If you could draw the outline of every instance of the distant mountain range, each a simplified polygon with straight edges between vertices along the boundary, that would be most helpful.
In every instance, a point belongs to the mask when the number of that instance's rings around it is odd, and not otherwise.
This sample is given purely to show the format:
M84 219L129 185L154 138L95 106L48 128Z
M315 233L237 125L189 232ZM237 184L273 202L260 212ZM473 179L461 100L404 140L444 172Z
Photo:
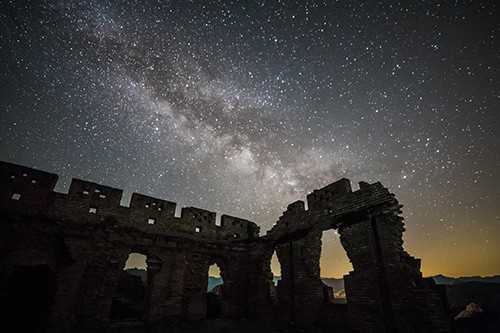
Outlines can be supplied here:
M333 289L335 293L343 291L344 287L344 280L341 278L322 278L322 281L327 285L333 288ZM215 287L223 283L222 278L220 277L209 276L208 287L208 291L210 291ZM276 285L277 283L281 278L282 277L276 276L273 279L274 284Z
M471 282L494 283L500 283L500 275L481 277L483 276L478 276L460 277L456 278L450 277L445 276L440 274L440 275L433 276L434 281L438 284L452 285L462 283Z
M489 283L500 284L500 275L482 277L478 276L460 277L457 278L445 276L440 274L432 277L436 283L450 286L459 284L472 282ZM333 289L336 296L340 297L345 296L344 289L344 282L343 278L322 278L322 281ZM222 277L209 276L207 290L210 291L215 287L223 283ZM145 270L132 268L125 270L130 274L140 277L143 282L146 282L147 273ZM273 279L275 286L281 277L276 276Z

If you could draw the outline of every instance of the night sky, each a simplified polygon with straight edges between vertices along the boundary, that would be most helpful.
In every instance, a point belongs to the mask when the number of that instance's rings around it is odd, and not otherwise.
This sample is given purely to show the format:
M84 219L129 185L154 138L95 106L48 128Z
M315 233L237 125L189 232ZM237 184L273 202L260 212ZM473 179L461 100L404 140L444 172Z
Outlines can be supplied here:
M65 1L3 1L0 5L0 159L60 174L57 190L66 191L73 176L126 190L125 205L133 191L252 220L260 225L263 233L271 227L289 202L304 198L306 193L346 176L356 189L358 181L380 181L399 197L406 220L405 248L413 255L422 258L424 275L441 273L451 275L500 274L500 12L496 1L409 1L398 2L318 1ZM322 276L340 276L349 270L349 264L334 232L327 232L323 238Z

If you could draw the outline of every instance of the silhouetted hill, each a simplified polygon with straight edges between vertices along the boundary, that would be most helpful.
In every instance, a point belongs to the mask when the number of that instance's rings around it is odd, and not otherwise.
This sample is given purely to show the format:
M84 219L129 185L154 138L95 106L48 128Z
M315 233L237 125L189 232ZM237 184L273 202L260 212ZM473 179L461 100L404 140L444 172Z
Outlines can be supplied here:
M344 288L344 282L342 278L322 278L322 281L327 285L333 288L333 289L335 293L340 292L342 292ZM222 278L220 277L209 276L208 285L207 291L211 291L214 287L223 283ZM277 282L282 278L279 276L274 276L273 281L276 286Z
M212 289L218 285L222 284L223 282L222 278L220 277L209 276L208 282L207 291L212 291Z
M340 292L343 292L344 288L344 282L343 278L322 278L322 281L327 285L333 289L335 293L336 294Z
M472 282L495 283L500 284L500 275L490 276L485 277L479 276L460 277L458 278L448 277L440 274L432 277L437 284L444 284L448 285L460 283L471 282Z

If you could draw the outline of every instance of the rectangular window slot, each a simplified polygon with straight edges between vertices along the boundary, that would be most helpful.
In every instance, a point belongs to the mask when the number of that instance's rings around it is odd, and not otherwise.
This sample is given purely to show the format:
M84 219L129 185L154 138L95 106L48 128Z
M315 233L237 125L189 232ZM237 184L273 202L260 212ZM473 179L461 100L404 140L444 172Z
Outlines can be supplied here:
M95 189L94 191L95 193L99 193L102 192L98 189Z
M27 173L23 173L22 175L23 177L27 177L29 175Z
M102 194L99 194L99 198L102 199L106 198L106 195Z
M97 212L97 208L93 207L92 206L89 210L89 214L96 214Z
M148 224L152 225L155 224L155 219L153 218L149 218L148 220Z
M10 177L11 179L15 179L16 178L15 175L11 175Z
M195 226L195 231L196 233L200 233L201 231L201 227L197 226L196 228Z
M17 193L13 193L11 197L12 200L16 200L16 201L20 200L21 196L21 194Z
M85 190L81 193L83 193L83 195L89 195L89 191Z
M32 184L36 184L37 182L37 180L36 179L32 179L31 182Z

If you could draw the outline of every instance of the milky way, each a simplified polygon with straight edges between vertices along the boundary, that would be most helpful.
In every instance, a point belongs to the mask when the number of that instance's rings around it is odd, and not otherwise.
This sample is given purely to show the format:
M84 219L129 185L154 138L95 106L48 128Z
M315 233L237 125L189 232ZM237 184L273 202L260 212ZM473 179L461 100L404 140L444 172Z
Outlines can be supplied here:
M124 205L133 191L253 220L265 231L271 227L287 204L343 176L356 181L381 181L393 191L403 203L407 226L406 247L424 260L424 273L473 274L500 274L500 193L499 86L500 40L499 11L495 2L462 1L385 3L345 1L98 1L7 2L1 5L1 44L0 159L60 173L59 191L66 191L71 177L78 177L125 189ZM335 256L334 237L325 240L324 255ZM325 275L338 275L343 269L326 264L322 268Z

